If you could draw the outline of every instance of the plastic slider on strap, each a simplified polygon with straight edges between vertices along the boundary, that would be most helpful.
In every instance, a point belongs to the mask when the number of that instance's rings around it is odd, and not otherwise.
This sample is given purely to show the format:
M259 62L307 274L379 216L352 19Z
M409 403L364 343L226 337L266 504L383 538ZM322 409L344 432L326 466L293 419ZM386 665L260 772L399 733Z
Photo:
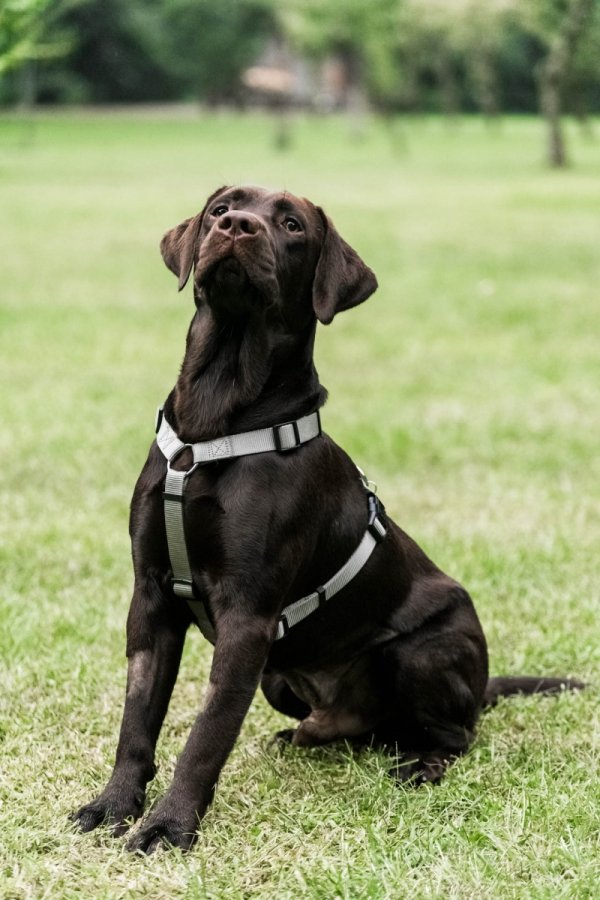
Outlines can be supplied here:
M276 639L278 639L286 636L290 629L290 627L285 613L281 613L278 624L278 629Z
M369 511L369 520L367 528L368 531L379 544L383 541L387 533L387 529L383 519L384 511L380 502L374 494L370 493L368 497Z
M302 442L300 436L298 425L295 420L290 422L281 424L273 427L273 436L277 452L284 452L299 447Z
M174 578L172 582L173 591L177 596L188 599L194 599L194 591L193 584L186 580Z

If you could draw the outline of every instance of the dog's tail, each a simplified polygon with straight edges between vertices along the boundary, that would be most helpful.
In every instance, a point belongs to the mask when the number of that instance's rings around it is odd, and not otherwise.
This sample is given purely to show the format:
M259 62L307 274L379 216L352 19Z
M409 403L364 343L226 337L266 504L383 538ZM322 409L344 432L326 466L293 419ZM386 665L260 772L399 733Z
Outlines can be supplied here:
M503 677L493 677L489 679L484 696L483 707L494 706L500 697L518 694L555 694L567 690L582 690L586 685L577 679L570 678L525 676Z

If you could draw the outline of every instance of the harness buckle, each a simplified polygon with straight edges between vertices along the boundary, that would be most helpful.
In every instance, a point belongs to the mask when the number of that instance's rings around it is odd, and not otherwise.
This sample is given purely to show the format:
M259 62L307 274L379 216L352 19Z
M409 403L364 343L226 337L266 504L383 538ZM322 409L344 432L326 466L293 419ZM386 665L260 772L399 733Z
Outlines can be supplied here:
M299 447L302 443L300 436L298 425L296 421L291 421L273 427L273 436L275 443L275 447L278 452L285 452ZM289 443L292 438L295 443Z

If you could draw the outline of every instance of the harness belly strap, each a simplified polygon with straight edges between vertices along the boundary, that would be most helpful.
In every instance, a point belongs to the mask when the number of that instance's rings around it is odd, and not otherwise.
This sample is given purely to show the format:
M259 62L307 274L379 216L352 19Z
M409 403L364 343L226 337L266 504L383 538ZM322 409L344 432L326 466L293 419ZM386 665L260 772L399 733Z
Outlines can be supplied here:
M366 564L377 544L383 541L387 532L383 508L375 494L369 491L367 495L369 508L369 523L360 544L344 565L321 587L317 588L315 592L300 599L285 607L280 616L275 641L285 636L291 627L304 619L348 584Z
M295 421L285 423L269 428L227 436L213 440L189 444L180 440L160 409L156 421L157 444L167 460L167 471L163 496L166 532L169 554L173 576L172 585L174 593L186 600L204 636L214 645L216 632L204 602L195 595L185 536L183 509L184 490L188 479L199 465L246 455L272 451L285 452L298 447L321 434L321 425L318 411ZM275 640L283 638L292 626L301 621L350 582L366 563L377 544L383 540L387 532L383 508L361 473L361 479L367 490L369 517L367 529L358 547L339 571L313 593L285 607L279 619ZM173 470L172 464L185 448L190 448L194 462L187 471Z

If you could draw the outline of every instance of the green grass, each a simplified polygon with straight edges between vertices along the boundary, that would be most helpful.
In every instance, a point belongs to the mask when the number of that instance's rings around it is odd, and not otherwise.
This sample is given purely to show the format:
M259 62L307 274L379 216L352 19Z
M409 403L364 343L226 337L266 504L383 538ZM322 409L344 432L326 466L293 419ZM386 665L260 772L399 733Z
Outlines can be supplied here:
M32 134L17 118L0 118L0 453L1 658L0 895L12 898L246 898L587 898L598 891L598 736L600 481L600 153L574 130L569 136L576 168L556 174L542 168L542 127L532 119L508 120L495 132L474 118L451 130L438 120L413 120L394 133L374 123L357 143L343 120L297 120L290 152L275 153L270 122L256 117L40 116ZM338 745L310 752L269 750L269 736L286 722L257 696L193 853L133 858L104 831L82 836L71 830L66 815L101 789L111 770L125 686L124 627L131 583L127 525L129 495L152 438L153 413L176 377L192 304L160 262L157 243L164 230L197 211L216 185L243 181L286 187L320 202L380 277L376 297L319 332L317 366L330 392L324 426L375 479L388 510L440 565L470 588L487 633L493 673L575 674L593 683L582 695L508 700L483 718L473 751L452 768L441 787L410 792L392 785L385 756ZM211 649L192 633L158 752L159 774L149 790L150 803L164 790L201 699Z

